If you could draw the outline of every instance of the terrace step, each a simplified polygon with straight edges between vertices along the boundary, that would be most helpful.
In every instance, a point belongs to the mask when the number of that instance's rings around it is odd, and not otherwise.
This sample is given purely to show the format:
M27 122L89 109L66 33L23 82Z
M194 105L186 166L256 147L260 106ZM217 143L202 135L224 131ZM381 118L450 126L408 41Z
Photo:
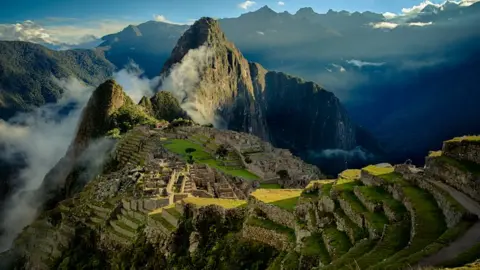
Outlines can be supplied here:
M110 224L114 230L120 234L124 235L126 237L134 239L136 235L135 230L134 230L120 220L114 220L110 221Z
M333 261L339 258L343 255L348 252L351 247L350 241L348 237L345 233L338 230L334 227L328 227L322 230L322 237L324 244L327 249L329 254Z

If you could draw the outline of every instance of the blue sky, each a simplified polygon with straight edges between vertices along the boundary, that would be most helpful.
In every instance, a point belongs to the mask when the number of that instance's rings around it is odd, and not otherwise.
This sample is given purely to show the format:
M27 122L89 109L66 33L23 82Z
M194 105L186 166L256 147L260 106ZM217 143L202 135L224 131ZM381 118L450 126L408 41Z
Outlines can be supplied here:
M360 11L371 11L381 13L390 12L398 14L407 12L402 8L410 8L418 5L417 12L422 9L422 3L440 3L445 0L298 0L139 0L14 0L2 0L2 5L0 11L0 40L20 40L41 43L64 44L79 44L94 40L91 35L97 38L112 33L118 32L130 24L139 24L149 20L154 20L175 23L190 23L203 16L207 16L215 18L237 17L244 13L256 10L266 5L278 12L286 11L293 13L303 7L311 7L318 13L324 13L331 9L335 10ZM479 0L456 0L466 2L474 2Z
M355 11L393 12L398 13L404 8L419 4L422 0L283 0L284 5L279 5L277 0L254 0L255 4L251 5L248 10L238 7L242 0L128 0L118 0L114 1L106 0L21 0L3 0L2 7L0 11L0 23L10 23L27 20L41 21L50 18L73 18L86 20L99 19L117 19L146 21L152 19L154 14L161 14L171 21L186 22L191 19L196 19L202 16L220 17L230 17L237 16L244 12L257 9L262 6L267 5L278 12L286 10L293 13L302 7L309 6L319 13L325 12L329 9Z

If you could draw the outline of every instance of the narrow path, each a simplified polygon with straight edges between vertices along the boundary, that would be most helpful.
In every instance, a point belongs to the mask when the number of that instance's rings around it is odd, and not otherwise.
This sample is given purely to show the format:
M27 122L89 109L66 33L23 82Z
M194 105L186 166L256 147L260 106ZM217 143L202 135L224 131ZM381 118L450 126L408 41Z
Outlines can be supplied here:
M437 265L455 258L460 254L480 242L480 221L477 221L466 233L442 249L437 253L423 259L419 263L420 266ZM429 182L446 191L468 211L480 217L480 205L466 195L460 192L454 188L441 182L428 180Z

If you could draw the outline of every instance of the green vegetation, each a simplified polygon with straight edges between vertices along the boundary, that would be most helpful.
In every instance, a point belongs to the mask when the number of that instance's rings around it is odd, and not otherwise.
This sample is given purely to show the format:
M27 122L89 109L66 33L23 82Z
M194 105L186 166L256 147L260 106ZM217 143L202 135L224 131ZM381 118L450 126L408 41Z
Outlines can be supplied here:
M299 266L299 261L300 257L298 253L295 251L290 251L285 257L283 267L284 270L297 270Z
M456 137L450 140L446 141L447 142L452 142L469 141L480 141L480 135L470 135L466 136Z
M258 180L259 177L245 169L231 169L223 165L204 149L204 147L189 140L177 139L173 139L165 142L164 147L173 152L182 155L186 160L189 156L185 153L187 149L196 149L192 152L190 154L195 162L208 165L225 173L229 175L240 177L249 180Z
M380 175L392 173L394 170L394 168L392 167L381 167L373 165L370 165L362 169L373 175L377 176Z
M320 233L313 233L312 235L304 239L304 244L300 254L307 257L319 258L321 263L324 265L328 264L332 261L331 260L330 256L323 242L323 241L322 237Z
M333 270L340 269L344 266L348 264L352 264L352 260L354 262L353 265L356 265L355 260L362 257L365 254L371 250L375 246L376 242L372 240L362 240L362 241L358 243L353 247L345 254L339 258L337 259L331 264L322 268L322 270Z
M351 244L346 234L338 230L334 227L328 227L322 231L324 242L327 241L326 245L329 247L330 253L330 257L334 260L341 257L344 254L348 252L351 247Z
M345 224L344 224L347 230L351 230L353 233L353 241L357 241L364 238L368 236L368 232L364 229L359 227L358 225L351 221L351 219L347 216L345 214L341 209L341 208L337 206L334 215L338 218L344 221Z
M113 129L107 132L107 136L112 138L117 139L121 138L121 133L120 129L116 128Z
M452 228L448 229L436 240L417 253L413 254L406 258L401 259L395 262L391 267L395 269L399 269L407 267L410 265L413 265L418 262L422 259L436 253L453 241L464 234L473 224L475 222L469 221L461 221L459 224ZM479 253L477 253L475 257L472 257L473 260L466 262L462 262L462 265L472 261L477 258ZM480 246L478 250L480 252Z
M352 191L345 191L340 195L350 206L354 212L365 217L366 222L367 222L378 232L382 231L385 224L388 224L388 220L384 214L380 213L373 213L367 210L363 204L359 200Z
M295 240L295 234L294 230L290 228L280 224L274 222L268 219L260 218L253 216L252 216L247 220L247 224L253 226L260 227L265 229L272 230L276 232L285 234L289 237L290 241L294 242Z
M163 119L167 121L172 121L179 118L185 118L187 115L185 111L181 108L178 101L171 92L165 91L159 91L150 99L150 103L145 102L147 109L150 105L153 115L158 119Z
M166 207L162 210L165 211L177 219L180 219L182 216L182 214L176 210L175 206L174 205L167 207Z
M250 195L265 203L277 206L288 211L294 211L295 207L302 192L302 190L298 189L258 189Z
M443 154L441 150L439 151L430 151L428 156L431 157L439 157L443 155L441 154Z
M459 267L463 265L471 263L477 260L478 260L480 252L480 243L478 243L471 248L461 254L455 258L449 261L444 263L442 266L447 267ZM473 269L475 268L470 268Z
M407 245L410 238L410 229L409 220L404 220L404 221L390 225L387 228L383 236L372 250L368 253L358 259L355 263L350 263L354 270L357 263L360 269L364 269L375 264L380 262L394 254L403 248Z
M396 200L382 188L380 187L362 186L356 187L362 195L369 201L378 204L385 204L396 213L399 215L402 215L406 213L406 210L404 206L400 201Z
M118 128L122 133L126 132L131 129L137 125L147 125L153 127L159 121L146 113L143 108L137 105L133 104L126 103L126 104L113 113L111 117L112 124L112 128Z
M445 164L447 164L457 168L466 173L471 173L479 177L480 173L480 165L477 164L473 162L467 161L460 161L443 155L435 158L437 159L437 160Z
M361 170L355 169L349 169L344 171L339 174L339 178L347 179L356 180L360 178Z
M150 217L155 220L160 222L163 227L168 230L172 232L176 229L175 227L164 218L162 216L161 212L153 214L149 214L149 218Z

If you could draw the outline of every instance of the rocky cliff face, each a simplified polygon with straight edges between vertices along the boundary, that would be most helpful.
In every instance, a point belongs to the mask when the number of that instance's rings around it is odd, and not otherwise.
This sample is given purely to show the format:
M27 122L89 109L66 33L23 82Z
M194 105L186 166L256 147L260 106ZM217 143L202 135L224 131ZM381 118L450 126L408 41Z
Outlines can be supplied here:
M268 71L258 64L247 61L236 47L226 39L217 22L209 18L202 18L183 34L163 68L162 75L166 82L174 69L191 60L190 54L194 49L203 52L202 64L197 69L199 80L190 88L186 98L181 97L180 103L194 102L197 106L220 118L216 125L234 130L251 133L273 143L277 147L288 148L298 154L302 155L309 151L317 152L326 149L338 149L349 150L364 143L365 136L357 136L357 127L350 119L346 111L334 95L313 82L307 82L280 72Z

